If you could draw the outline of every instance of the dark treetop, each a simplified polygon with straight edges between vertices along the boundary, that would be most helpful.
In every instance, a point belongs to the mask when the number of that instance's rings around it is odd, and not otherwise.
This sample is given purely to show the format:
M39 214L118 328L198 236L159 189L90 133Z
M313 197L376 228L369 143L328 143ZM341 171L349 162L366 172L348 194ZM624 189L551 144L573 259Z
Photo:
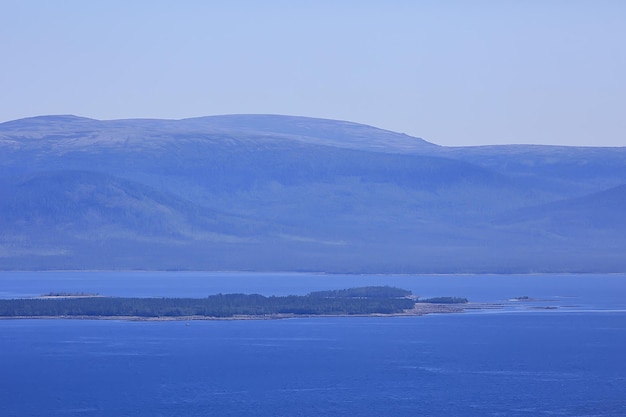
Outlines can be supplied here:
M110 297L82 297L72 296L56 298L45 298L0 300L0 317L96 317L100 316L153 318L158 317L175 317L196 316L224 318L242 315L249 316L282 315L339 315L390 314L399 313L414 307L415 300L411 296L411 291L386 286L382 287L369 287L332 291L317 292L302 296L291 295L266 297L258 294L222 294L212 295L205 298L132 298Z

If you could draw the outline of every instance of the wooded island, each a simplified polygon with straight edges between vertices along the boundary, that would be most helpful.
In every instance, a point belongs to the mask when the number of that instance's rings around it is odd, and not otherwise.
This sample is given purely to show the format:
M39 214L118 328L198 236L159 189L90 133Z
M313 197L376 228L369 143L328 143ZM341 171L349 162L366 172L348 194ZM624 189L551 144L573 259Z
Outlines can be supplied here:
M375 286L313 292L306 295L266 296L255 294L217 294L202 298L156 298L84 296L65 296L22 299L0 300L0 317L58 317L95 318L99 317L176 318L187 317L230 318L238 316L249 316L253 317L279 315L349 315L398 314L414 308L416 303L430 301L420 300L407 290L386 286ZM447 303L456 304L468 301L464 298L443 297L431 300L435 303Z

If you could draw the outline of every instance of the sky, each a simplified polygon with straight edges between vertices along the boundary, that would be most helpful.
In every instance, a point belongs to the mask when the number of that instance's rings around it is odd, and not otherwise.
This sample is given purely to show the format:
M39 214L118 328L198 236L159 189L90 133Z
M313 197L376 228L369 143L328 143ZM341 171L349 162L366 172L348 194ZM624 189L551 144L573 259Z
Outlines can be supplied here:
M223 114L286 114L352 121L417 136L437 144L452 146L523 143L587 146L626 146L626 0L493 0L387 1L353 0L282 1L128 0L0 0L0 122L38 115L69 114L99 119L144 118L182 118Z

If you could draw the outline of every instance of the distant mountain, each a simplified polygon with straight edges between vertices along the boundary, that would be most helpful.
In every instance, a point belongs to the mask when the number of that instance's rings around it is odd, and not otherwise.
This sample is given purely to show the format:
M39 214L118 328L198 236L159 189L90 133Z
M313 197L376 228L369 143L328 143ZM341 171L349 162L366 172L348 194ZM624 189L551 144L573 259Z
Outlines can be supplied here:
M605 234L612 234L614 230L626 230L626 216L624 212L626 205L626 183L613 188L580 197L567 199L519 210L509 213L503 218L502 223L515 224L524 224L525 227L569 237L590 237L597 234L601 236Z
M452 148L438 146L418 138L349 122L288 116L260 115L227 115L178 120L124 120L102 121L72 116L40 116L0 124L0 269L194 269L299 270L360 273L591 271L626 271L626 223L621 213L626 187L626 148L586 148L513 145L509 146Z

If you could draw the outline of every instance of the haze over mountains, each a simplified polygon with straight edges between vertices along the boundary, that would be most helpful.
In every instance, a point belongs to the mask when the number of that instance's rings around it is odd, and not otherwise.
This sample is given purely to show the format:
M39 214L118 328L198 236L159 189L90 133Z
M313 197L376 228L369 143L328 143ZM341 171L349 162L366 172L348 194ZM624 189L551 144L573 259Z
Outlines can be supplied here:
M446 148L409 136L349 122L298 117L263 115L230 115L178 120L124 120L102 121L72 116L45 116L0 123L0 269L152 269L318 271L360 273L626 271L626 148L586 148L522 145Z

